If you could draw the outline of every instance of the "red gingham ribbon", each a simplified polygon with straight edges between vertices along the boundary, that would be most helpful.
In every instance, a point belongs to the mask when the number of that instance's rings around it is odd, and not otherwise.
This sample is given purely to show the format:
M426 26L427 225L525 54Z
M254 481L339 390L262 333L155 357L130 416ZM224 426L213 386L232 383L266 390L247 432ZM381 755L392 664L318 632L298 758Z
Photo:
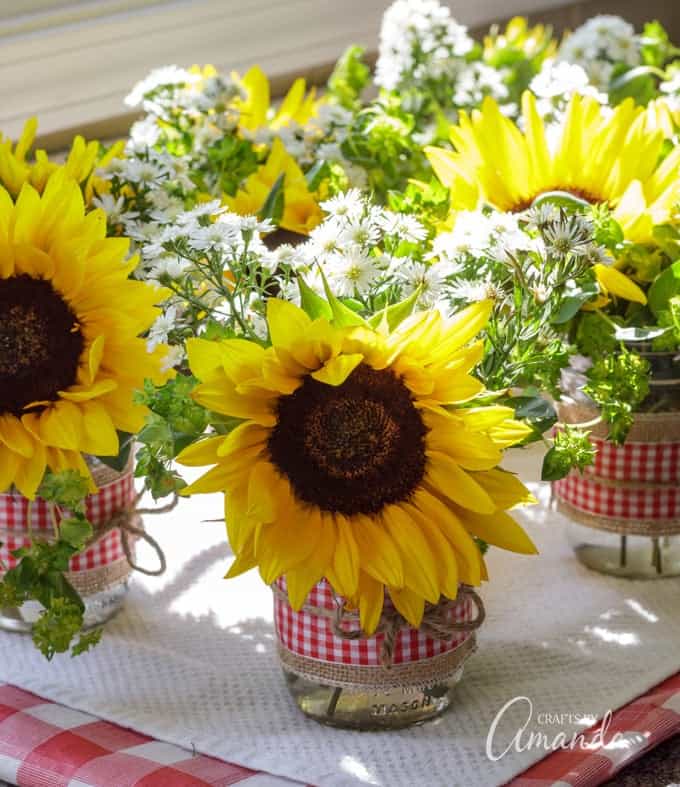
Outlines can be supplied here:
M358 666L381 666L381 650L385 635L381 633L372 637L349 640L338 637L333 633L331 619L305 611L295 612L285 600L275 593L274 598L274 613L277 633L280 641L286 649L298 655L323 661ZM470 636L470 632L461 632L448 641L438 640L408 626L403 626L396 638L392 664L397 665L428 659L456 649ZM306 601L307 606L334 610L336 606L331 586L323 579L312 590ZM472 601L465 595L459 602L451 607L451 622L462 623L471 621L474 613ZM286 590L285 579L281 578L275 583L282 592Z
M627 442L620 446L599 438L591 436L590 440L596 448L595 464L582 475L575 471L565 478L553 483L553 488L558 500L568 503L573 508L588 514L618 519L672 521L680 519L680 443L659 443ZM608 485L605 481L632 482L630 486ZM658 484L652 488L636 487L634 482Z
M27 524L29 501L20 494L0 494L0 528L14 532L9 536L3 536L0 548L0 560L9 568L15 567L18 561L10 554L13 550L30 545ZM132 471L128 471L109 483L99 487L99 491L87 497L85 503L86 515L95 527L106 523L118 512L130 506L135 500L134 480ZM74 572L85 571L106 566L123 559L125 555L122 544L120 530L113 529L81 553L73 557L70 562L69 571ZM31 526L34 533L40 535L52 534L53 526L48 503L38 498L31 505Z

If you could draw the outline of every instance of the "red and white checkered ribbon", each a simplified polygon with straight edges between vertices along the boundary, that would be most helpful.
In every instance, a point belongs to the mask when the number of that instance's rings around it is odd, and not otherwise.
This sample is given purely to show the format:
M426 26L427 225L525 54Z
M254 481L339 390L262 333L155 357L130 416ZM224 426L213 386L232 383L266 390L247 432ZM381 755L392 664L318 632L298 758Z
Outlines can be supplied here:
M280 642L288 650L296 655L327 662L356 666L380 666L382 645L386 634L381 633L371 637L355 639L343 639L333 633L332 619L303 610L296 613L284 598L275 593L274 598L274 611L276 627ZM470 632L463 631L447 641L432 638L421 631L406 625L396 635L392 664L396 665L410 663L431 658L454 650L469 638ZM312 589L305 606L317 607L334 611L337 606L333 592L327 581L323 580ZM474 606L469 596L463 596L459 602L450 607L450 622L467 623L473 619ZM275 583L281 591L286 592L285 579L281 578Z
M619 446L603 439L590 436L597 452L594 466L582 474L575 471L565 478L553 483L553 488L558 501L567 503L572 509L585 514L613 519L638 520L657 522L680 522L680 443L648 442L627 442Z
M0 547L0 559L7 568L14 568L17 562L10 552L29 545L31 541L28 534L28 517L30 508L30 526L35 535L50 536L54 530L49 504L38 498L29 506L29 501L20 494L0 494L0 530L5 531L0 539L3 543ZM134 478L131 469L109 483L100 486L99 491L86 497L85 508L87 517L94 526L107 524L117 512L131 507L135 500ZM116 528L107 533L82 552L71 559L69 570L74 573L104 567L121 560L125 557L120 529Z

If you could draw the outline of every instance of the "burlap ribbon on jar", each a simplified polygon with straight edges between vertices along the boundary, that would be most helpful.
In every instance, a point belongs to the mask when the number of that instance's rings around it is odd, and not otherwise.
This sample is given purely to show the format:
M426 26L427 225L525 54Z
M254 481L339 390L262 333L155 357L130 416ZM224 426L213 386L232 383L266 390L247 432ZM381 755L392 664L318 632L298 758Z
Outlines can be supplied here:
M435 656L397 664L393 662L396 639L403 629L413 627L393 608L384 608L376 631L369 636L361 630L358 612L348 609L346 600L335 595L335 609L305 604L299 612L328 620L333 636L343 640L371 639L384 634L380 652L380 665L371 666L321 660L294 653L279 642L279 657L287 670L309 681L353 691L371 691L382 692L394 689L426 689L447 680L460 670L469 657L476 649L476 631L484 621L486 613L482 600L473 588L461 584L456 600L443 599L436 605L426 604L418 634L433 640L450 643L461 633L469 634L459 646ZM452 611L464 598L469 598L475 606L476 614L473 619L459 622L450 619ZM272 588L274 595L281 601L289 605L287 593L274 584Z
M643 493L649 495L649 508L653 508L653 497L675 493L680 494L680 465L669 480L619 479L604 476L587 467L582 474L572 471L569 478L553 483L553 501L556 509L571 519L591 528L621 535L633 535L648 536L653 538L680 535L680 517L670 517L620 516L585 510L566 498L566 483L576 484L581 498L592 500L607 500L630 493L636 495ZM664 445L670 447L680 443L680 412L664 412L660 413L638 413L623 445L617 449L623 453L640 444L645 445L649 444L656 448ZM589 423L596 419L598 411L588 405L569 401L559 403L559 417L566 424L578 424ZM591 430L591 436L601 441L606 441L608 430L607 424L599 422Z
M127 580L134 570L148 576L160 576L165 572L167 565L166 557L159 543L144 529L142 516L167 513L176 507L179 498L175 495L167 505L152 509L138 507L143 494L139 492L129 504L115 511L105 522L93 523L93 534L80 554L81 556L94 549L112 532L119 531L123 556L92 568L66 572L67 580L83 598L103 592ZM100 490L131 474L132 466L131 461L122 473L100 463L90 468L94 482ZM135 546L138 540L146 541L158 558L158 568L148 569L136 563ZM54 542L62 513L56 505L50 502L47 506L53 526L53 534L40 532L40 539L50 542ZM24 532L0 526L0 543L8 537L16 537L19 531L25 537L32 538L34 534L30 526L32 512L30 501L27 516L28 525Z

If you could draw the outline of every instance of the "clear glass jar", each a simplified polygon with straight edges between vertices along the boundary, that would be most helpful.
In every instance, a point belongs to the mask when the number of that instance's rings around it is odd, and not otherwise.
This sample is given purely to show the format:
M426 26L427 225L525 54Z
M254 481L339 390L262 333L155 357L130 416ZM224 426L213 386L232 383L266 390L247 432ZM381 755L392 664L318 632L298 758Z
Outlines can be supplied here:
M83 598L85 606L84 621L84 629L90 629L103 624L115 615L122 607L129 589L129 580L127 578L105 590ZM38 619L43 609L39 603L31 601L24 604L20 607L6 608L0 608L0 629L7 631L23 633L30 633L34 622Z
M463 665L450 677L429 688L396 688L379 692L366 690L347 689L321 684L299 676L282 666L288 688L298 707L306 715L325 725L366 731L393 730L419 724L439 716L451 706L453 690L462 677Z
M590 569L606 574L633 579L655 579L680 576L680 536L666 536L652 537L644 535L624 535L594 528L569 520L567 527L567 537L578 559Z

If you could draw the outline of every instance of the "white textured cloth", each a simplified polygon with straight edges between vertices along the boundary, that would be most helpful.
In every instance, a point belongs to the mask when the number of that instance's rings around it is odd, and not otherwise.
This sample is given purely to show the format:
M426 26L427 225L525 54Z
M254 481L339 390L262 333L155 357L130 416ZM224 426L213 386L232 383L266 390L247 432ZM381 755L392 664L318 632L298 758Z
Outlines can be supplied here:
M511 556L495 550L488 556L492 581L482 591L489 615L479 635L479 651L469 661L452 710L437 721L396 733L355 733L325 728L303 717L289 698L276 660L271 595L254 571L229 583L222 580L230 560L222 523L200 521L221 516L221 499L211 496L182 502L173 514L146 522L166 550L170 572L161 579L136 578L124 611L107 626L102 645L81 658L59 657L48 665L23 636L0 633L0 681L11 682L48 698L165 740L246 766L325 787L366 784L396 787L488 787L503 783L547 754L536 742L530 751L512 752L493 762L485 754L487 734L495 715L513 697L524 695L533 701L534 715L526 730L552 736L580 729L565 714L600 716L620 706L680 669L680 580L633 582L600 576L579 565L566 542L562 518L541 504L519 515L543 553L538 557ZM502 751L529 713L525 702L512 706L497 729L493 751ZM548 488L537 487L545 504ZM143 549L142 559L153 560Z

